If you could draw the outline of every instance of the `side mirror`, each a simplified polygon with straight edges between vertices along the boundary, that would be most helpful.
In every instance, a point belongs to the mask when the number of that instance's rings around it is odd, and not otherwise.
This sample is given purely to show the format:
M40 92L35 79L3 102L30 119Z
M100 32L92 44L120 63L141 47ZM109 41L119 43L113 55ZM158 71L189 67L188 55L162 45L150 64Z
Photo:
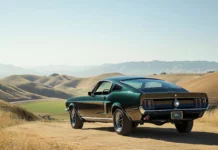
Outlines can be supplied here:
M92 96L92 92L88 92L88 95L91 96Z
M103 95L108 95L109 94L109 90L105 89L103 92Z

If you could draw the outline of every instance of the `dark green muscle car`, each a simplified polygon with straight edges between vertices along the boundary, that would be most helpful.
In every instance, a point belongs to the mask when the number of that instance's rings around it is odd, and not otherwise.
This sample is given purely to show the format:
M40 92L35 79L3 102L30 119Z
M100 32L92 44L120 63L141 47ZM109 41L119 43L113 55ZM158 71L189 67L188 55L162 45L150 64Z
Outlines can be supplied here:
M169 122L174 124L178 132L183 133L191 132L193 125L193 120L202 117L204 113L208 108L208 96L204 93L192 93L176 85L162 80L150 78L122 76L124 77L119 77L109 78L98 82L92 91L88 92L88 96L69 98L66 102L66 110L69 111L71 124L74 129L81 129L84 122L113 122L114 128L117 133L121 135L127 135L131 133L131 129L136 127L145 123L152 123L156 125L162 125Z

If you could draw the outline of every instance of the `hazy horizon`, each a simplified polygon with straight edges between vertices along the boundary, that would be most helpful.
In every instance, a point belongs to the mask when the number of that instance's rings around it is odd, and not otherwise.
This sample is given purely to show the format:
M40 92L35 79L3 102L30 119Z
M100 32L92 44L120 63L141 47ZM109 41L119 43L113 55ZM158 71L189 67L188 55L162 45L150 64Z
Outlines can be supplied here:
M195 0L182 2L169 0L165 1L158 0L154 1L117 1L113 0L109 1L88 0L78 1L66 0L60 1L56 0L52 1L43 1L14 0L10 1L0 1L0 53L1 55L0 64L8 64L27 68L31 67L55 65L83 66L98 65L110 63L118 63L136 61L150 61L154 60L169 61L181 61L186 60L195 61L200 60L213 61L217 61L218 51L218 20L216 19L218 15L218 1L213 1Z
M218 63L218 61L214 61L202 60L179 60L181 61L174 60L170 61L160 60L155 60L147 61L139 60L137 61L129 61L125 62L111 63L105 63L93 65L92 64L86 65L79 65L59 64L55 65L51 64L38 65L30 66L21 66L14 64L8 64L0 63L0 65L4 65L18 67L26 69L42 68L46 67L44 68L51 67L95 67L105 65L113 65L125 63L143 62L147 63L148 62L153 62L157 61L164 62L171 62L169 63L174 62L213 62Z

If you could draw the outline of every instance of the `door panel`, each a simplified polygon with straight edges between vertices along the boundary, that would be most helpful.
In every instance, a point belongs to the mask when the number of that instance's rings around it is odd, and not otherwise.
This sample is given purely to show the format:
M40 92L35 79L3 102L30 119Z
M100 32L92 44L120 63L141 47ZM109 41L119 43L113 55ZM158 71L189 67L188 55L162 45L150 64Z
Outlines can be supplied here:
M77 107L80 115L83 117L94 117L103 118L107 117L106 112L107 114L107 105L105 99L108 95L104 95L103 91L106 90L110 91L112 84L111 82L107 82L103 81L105 82L99 82L96 86L92 92L92 94L93 95L84 97L81 100L76 102Z
M82 117L97 117L101 116L101 113L104 112L104 105L102 101L87 101L89 100L85 101L86 100L78 102L77 103L77 107L76 105L77 109L78 107L79 113Z

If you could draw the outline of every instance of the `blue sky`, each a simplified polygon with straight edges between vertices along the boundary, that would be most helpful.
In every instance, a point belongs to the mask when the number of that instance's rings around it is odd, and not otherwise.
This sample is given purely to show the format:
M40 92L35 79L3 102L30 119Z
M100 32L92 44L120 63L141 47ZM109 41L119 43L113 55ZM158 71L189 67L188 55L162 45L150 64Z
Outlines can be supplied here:
M10 0L6 1L0 0L0 63L9 64L26 67L36 66L59 65L94 65L106 63L116 63L128 61L140 61L163 60L167 61L178 60L199 60L218 61L218 1L214 0L156 0L152 1L140 0L61 0L39 0L35 1L25 0Z

